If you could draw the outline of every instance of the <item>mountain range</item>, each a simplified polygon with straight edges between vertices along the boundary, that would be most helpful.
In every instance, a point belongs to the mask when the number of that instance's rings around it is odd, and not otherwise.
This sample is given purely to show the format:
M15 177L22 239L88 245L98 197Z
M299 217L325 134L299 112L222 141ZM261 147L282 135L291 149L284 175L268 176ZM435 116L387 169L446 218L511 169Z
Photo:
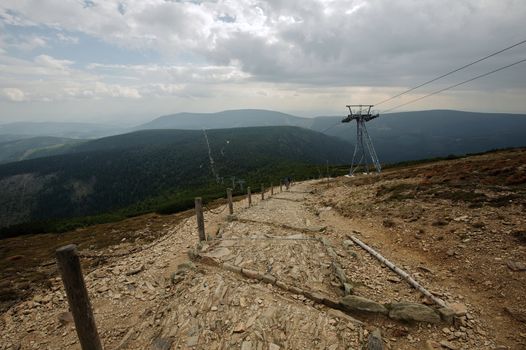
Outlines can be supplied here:
M432 110L427 111L392 113L383 115L366 124L380 159L383 163L388 163L478 152L500 148L524 146L526 137L526 114L483 113L446 110ZM303 118L279 112L264 110L245 109L224 111L216 113L181 113L163 116L133 128L121 128L96 124L60 123L30 123L26 125L22 123L0 125L0 163L69 152L70 141L64 144L64 138L96 138L142 130L169 129L194 130L266 126L295 126L325 133L351 143L355 143L356 123L341 123L342 116L332 116L309 118ZM17 140L16 134L23 134L27 126L26 134L61 137L53 144L48 144L44 147L27 142L27 147L18 146L17 156L2 151L2 139Z
M516 114L464 112L451 110L432 110L426 111L393 113L382 115L366 124L381 162L388 163L445 156L453 154L458 155L485 151L492 149L522 146L526 145L526 115ZM342 117L333 116L309 118L303 118L277 112L257 110L236 110L216 113L183 113L164 116L135 128L138 129L183 129L224 128L236 126L291 125L318 131L354 144L356 137L356 123L341 123Z
M49 222L67 221L59 230L74 227L73 218L96 217L95 221L110 220L149 211L171 212L191 207L195 196L201 195L209 199L222 197L227 184L238 186L237 179L258 189L261 182L276 182L282 176L313 177L324 173L319 165L349 165L355 141L356 126L352 123L341 123L341 117L302 118L283 113L261 110L237 110L215 113L183 113L161 117L132 129L121 129L99 125L69 123L29 124L26 131L21 123L0 125L0 171L0 228L15 227L9 234L20 232L37 232L50 229ZM526 115L521 115L434 110L386 114L366 123L380 160L386 163L479 152L500 148L526 146Z

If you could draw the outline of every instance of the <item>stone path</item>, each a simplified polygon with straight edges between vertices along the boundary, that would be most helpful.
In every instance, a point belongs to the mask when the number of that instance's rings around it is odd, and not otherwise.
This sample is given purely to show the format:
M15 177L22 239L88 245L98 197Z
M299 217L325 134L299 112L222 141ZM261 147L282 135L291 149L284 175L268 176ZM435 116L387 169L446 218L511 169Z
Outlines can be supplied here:
M377 313L353 312L340 302L346 295L337 266L346 277L354 295L367 298L379 303L406 301L418 303L422 301L420 294L386 268L351 243L324 218L323 212L332 210L317 203L315 193L310 193L315 182L304 182L287 191L262 201L254 194L252 207L247 208L245 200L235 203L235 217L227 218L225 214L205 213L205 224L212 239L196 248L197 230L194 216L175 227L167 229L165 237L146 249L120 258L111 259L85 277L103 344L106 349L227 349L257 350L262 349L358 349L366 343L368 334L378 327L383 332L385 347L395 349L422 349L422 343L430 349L440 346L460 350L450 341L467 336L468 319L463 315L465 325L415 323L407 324ZM1 317L0 331L2 335L1 349L80 349L71 319L61 281L57 278L50 289L11 309ZM471 343L483 349L492 347L484 334L473 334ZM189 250L195 258L192 262L186 257ZM439 341L450 342L439 345Z

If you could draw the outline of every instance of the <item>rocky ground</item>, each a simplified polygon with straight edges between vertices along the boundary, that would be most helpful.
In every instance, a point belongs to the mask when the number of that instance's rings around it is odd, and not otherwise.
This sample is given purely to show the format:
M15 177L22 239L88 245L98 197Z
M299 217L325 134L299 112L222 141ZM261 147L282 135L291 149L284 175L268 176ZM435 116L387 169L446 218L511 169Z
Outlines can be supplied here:
M246 200L235 202L235 215L229 216L223 206L204 213L209 241L198 244L195 217L166 217L170 224L156 224L156 241L130 243L126 240L107 249L85 244L80 247L86 281L101 339L106 349L361 349L373 335L381 334L384 347L390 349L521 349L526 347L524 285L524 194L520 175L524 173L524 151L514 151L439 163L389 170L381 174L335 179L328 185L322 181L303 182L262 201L254 195L252 207L248 208ZM6 307L0 319L1 349L80 349L60 277L50 274L48 280L23 300ZM449 306L447 310L440 307L351 241L349 235L359 238L405 271ZM509 172L491 175L475 171L492 162ZM496 181L491 176L498 176L509 182ZM473 176L479 176L472 189Z
M526 220L524 214L526 203L526 150L520 149L383 171L381 175L340 178L330 188L323 191L323 203L335 211L322 212L321 216L329 217L341 226L361 231L365 241L376 247L387 257L399 263L431 289L465 303L475 319L486 327L475 331L489 336L499 345L512 349L526 349L526 341Z

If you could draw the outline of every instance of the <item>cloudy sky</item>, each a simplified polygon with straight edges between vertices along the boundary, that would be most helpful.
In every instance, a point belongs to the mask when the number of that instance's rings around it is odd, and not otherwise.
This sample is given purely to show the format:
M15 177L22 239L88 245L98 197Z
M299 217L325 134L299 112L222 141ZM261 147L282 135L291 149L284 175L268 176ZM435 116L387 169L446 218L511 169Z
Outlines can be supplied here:
M186 111L205 112L242 108L272 109L304 116L345 114L345 105L351 103L375 103L429 79L525 39L526 0L289 0L262 1L256 0L173 0L0 0L0 122L35 120L57 120L134 123L164 114ZM461 87L403 107L399 111L444 108L478 111L526 112L526 62ZM381 111L471 77L526 58L526 43L434 84L378 107Z

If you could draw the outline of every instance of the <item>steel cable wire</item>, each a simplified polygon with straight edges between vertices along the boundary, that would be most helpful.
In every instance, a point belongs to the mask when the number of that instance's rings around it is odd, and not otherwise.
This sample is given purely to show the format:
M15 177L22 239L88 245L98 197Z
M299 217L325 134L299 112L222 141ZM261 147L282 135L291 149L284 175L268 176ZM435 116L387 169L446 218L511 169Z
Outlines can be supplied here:
M526 39L498 51L490 54L482 58L467 64L444 74L440 76L420 84L403 92L391 97L377 103L374 105L376 106L392 100L403 95L443 78L473 65L480 62L506 51L523 44L526 43Z

